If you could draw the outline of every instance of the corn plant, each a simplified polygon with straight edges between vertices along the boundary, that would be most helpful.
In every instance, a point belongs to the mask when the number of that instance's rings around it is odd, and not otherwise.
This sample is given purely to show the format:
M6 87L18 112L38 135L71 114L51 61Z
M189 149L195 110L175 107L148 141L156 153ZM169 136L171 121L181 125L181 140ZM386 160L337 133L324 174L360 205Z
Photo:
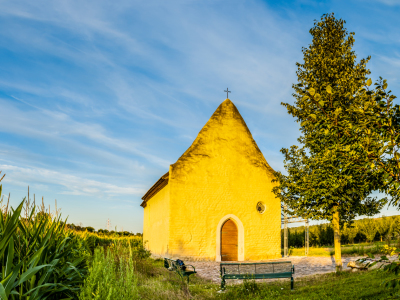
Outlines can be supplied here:
M46 299L76 299L87 272L86 260L90 257L89 249L86 242L73 232L65 227L60 217L52 219L50 215L42 211L35 214L36 207L34 206L31 212L22 219L21 214L25 199L14 211L0 210L0 261L2 267L0 277L0 300L15 299L29 300ZM0 186L0 198L1 196L1 184Z

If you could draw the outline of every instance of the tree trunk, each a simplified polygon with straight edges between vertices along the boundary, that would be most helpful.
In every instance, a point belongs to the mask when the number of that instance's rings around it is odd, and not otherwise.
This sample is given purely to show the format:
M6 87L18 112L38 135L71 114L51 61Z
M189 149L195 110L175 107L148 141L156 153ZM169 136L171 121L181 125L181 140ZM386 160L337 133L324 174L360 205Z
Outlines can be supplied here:
M334 232L334 241L335 257L336 271L342 271L342 265L341 252L340 235L339 216L339 212L336 210L333 215L332 223Z

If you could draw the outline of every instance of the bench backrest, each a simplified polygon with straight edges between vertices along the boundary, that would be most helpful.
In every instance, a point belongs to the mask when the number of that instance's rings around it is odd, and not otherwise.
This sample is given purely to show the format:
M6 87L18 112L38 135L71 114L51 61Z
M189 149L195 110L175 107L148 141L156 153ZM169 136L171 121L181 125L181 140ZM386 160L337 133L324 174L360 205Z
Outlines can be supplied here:
M220 263L220 269L221 275L230 274L235 275L248 274L272 274L285 273L292 272L292 263L289 261L284 261L280 262L244 263Z
M164 266L167 268L178 269L179 267L178 263L174 260L166 258L164 258Z

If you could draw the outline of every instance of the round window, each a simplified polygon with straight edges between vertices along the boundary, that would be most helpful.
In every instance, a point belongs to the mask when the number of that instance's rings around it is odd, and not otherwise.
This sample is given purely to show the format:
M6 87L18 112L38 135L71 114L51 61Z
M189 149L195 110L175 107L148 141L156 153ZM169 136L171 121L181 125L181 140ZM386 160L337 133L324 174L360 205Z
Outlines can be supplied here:
M257 212L261 214L263 214L264 213L266 209L266 205L262 202L261 201L257 203L256 208Z

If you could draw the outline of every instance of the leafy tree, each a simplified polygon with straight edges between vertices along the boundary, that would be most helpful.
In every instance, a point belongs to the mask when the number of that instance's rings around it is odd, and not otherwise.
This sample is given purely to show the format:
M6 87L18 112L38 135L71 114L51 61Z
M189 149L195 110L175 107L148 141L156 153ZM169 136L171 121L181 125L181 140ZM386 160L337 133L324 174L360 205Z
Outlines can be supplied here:
M293 145L288 149L283 148L285 168L288 176L276 171L274 182L280 183L272 191L288 206L287 213L311 219L331 221L334 233L335 259L337 270L342 268L340 241L340 223L352 221L357 215L372 215L379 212L386 200L369 197L370 193L380 185L378 174L365 167L368 162L366 158L355 160L349 159L349 152L356 156L360 143L366 141L356 132L357 128L353 123L357 120L349 107L362 106L365 98L355 96L365 83L370 72L366 67L369 57L356 64L356 56L352 48L354 41L354 32L349 33L344 26L345 21L334 17L334 13L323 15L320 21L316 21L311 29L312 41L308 48L303 48L304 63L297 63L298 84L293 85L295 104L282 103L300 125L301 136L298 140L302 147Z
M89 232L93 232L96 230L94 228L89 226L90 227L86 227L86 230Z
M392 236L399 236L400 234L400 220L399 216L396 216L391 218L390 226L388 232L386 236L387 239L390 240L394 237Z
M359 234L359 228L358 223L355 223L351 224L345 224L343 231L343 232L347 237L349 241L353 244L354 244L354 240L357 234L358 232Z
M392 221L393 223L393 218L389 218L384 216L380 219L376 220L376 224L377 230L379 234L381 242L382 242L383 238L386 236L390 229L391 225Z
M388 89L388 82L380 77L375 84L375 88L371 88L372 80L370 79L357 92L355 96L361 100L354 102L349 109L353 116L353 122L355 131L362 139L355 154L351 158L360 164L364 163L364 169L371 169L380 180L378 187L379 190L386 193L391 196L390 204L400 207L400 106L394 103L396 96L392 95L392 91Z
M377 223L374 219L368 218L367 218L360 220L360 221L358 225L360 229L360 232L364 234L369 242L373 242L375 238L376 234L378 230Z

